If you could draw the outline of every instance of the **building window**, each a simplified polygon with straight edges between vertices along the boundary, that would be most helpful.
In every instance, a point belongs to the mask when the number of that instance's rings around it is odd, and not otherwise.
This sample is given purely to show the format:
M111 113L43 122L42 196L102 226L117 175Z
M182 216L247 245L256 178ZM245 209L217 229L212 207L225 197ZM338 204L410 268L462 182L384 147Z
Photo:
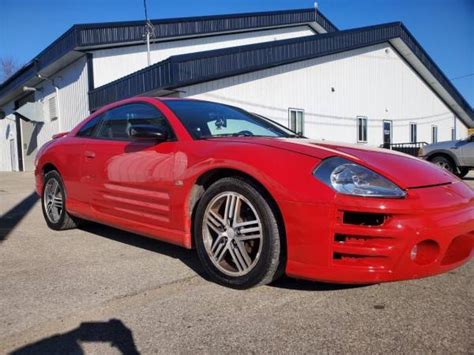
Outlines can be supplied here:
M302 135L304 135L304 110L300 109L289 109L289 128L297 134Z
M52 121L58 118L57 111L57 101L56 96L52 96L48 101L49 115L49 120Z
M434 125L433 127L432 125L432 143L437 143L438 141L438 127Z
M417 124L413 123L410 123L410 143L416 143L417 141Z
M357 117L357 141L360 142L367 142L367 131L368 133L367 124L367 118L365 117Z
M451 128L451 140L456 140L456 132L455 128Z

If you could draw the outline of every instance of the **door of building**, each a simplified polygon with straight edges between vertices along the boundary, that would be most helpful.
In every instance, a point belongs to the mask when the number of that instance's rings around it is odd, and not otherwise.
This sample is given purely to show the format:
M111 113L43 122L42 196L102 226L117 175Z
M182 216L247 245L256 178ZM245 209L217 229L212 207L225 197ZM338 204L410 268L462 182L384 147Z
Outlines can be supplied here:
M18 145L19 150L18 152L19 170L26 171L34 171L34 160L38 149L37 142L38 133L41 128L42 123L24 120L17 114L16 118L19 122L19 132L17 132L17 139L22 143ZM28 102L34 102L34 93L32 93L16 101L16 110Z
M384 148L390 148L390 144L392 143L392 121L386 120L384 120L383 123L383 144Z

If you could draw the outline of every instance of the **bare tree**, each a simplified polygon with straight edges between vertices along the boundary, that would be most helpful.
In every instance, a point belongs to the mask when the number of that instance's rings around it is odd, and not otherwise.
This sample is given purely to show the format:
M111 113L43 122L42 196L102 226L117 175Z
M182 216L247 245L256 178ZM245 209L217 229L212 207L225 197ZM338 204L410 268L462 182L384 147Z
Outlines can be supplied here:
M19 69L19 66L14 58L10 57L2 57L4 58L0 58L0 83L5 81Z

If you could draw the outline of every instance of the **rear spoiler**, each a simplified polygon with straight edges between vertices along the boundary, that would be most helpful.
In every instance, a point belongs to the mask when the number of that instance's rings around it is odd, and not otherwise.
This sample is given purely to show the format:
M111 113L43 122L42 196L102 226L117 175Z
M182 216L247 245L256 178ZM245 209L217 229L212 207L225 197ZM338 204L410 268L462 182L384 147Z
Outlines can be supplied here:
M55 134L52 137L52 139L55 139L60 138L65 136L70 132L63 132Z

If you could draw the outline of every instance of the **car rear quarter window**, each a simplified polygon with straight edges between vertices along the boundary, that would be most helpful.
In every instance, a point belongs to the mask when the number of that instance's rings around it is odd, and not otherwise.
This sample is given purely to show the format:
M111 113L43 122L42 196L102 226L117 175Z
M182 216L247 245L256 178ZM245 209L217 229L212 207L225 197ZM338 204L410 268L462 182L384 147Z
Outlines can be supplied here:
M98 126L102 119L102 115L97 115L97 116L88 121L86 124L84 124L76 135L76 136L81 137L89 137L93 136L94 132Z
M132 125L149 125L157 127L161 129L167 133L170 140L176 139L174 133L166 118L164 116L158 109L148 104L136 103L138 104L129 104L112 109L103 114L103 119L96 133L96 138L116 140L132 140L128 133L129 129Z

